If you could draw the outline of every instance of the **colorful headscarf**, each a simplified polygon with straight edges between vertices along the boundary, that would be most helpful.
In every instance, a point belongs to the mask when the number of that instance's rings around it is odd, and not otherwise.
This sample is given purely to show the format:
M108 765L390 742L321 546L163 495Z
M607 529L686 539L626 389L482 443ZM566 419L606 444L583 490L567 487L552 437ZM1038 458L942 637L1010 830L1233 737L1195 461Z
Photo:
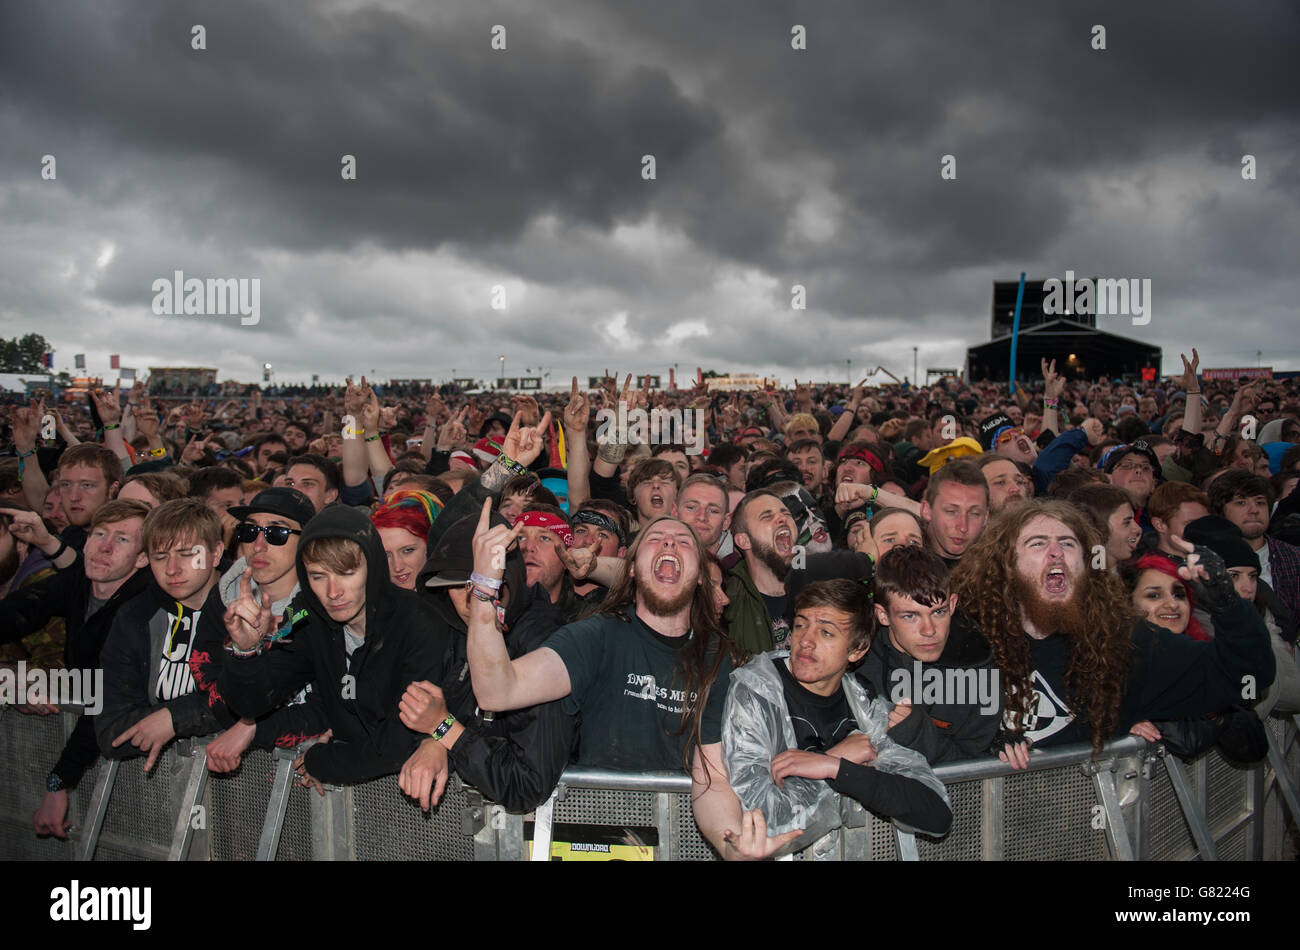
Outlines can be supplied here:
M408 489L393 492L385 503L371 514L372 523L378 528L399 527L426 541L431 523L443 509L443 504L437 497L427 491Z

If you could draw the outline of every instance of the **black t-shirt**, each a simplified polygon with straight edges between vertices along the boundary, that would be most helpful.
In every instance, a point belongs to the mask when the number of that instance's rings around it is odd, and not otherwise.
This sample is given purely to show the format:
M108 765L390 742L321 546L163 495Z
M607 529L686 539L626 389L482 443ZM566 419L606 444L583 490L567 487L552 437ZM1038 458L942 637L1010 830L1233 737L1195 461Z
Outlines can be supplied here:
M690 738L680 733L685 692L676 670L678 652L690 642L688 637L668 638L653 631L633 614L630 619L601 614L559 628L543 645L556 651L566 666L572 690L563 701L565 712L581 715L579 764L628 771L682 770L684 764L683 751ZM702 741L705 745L721 742L722 715L731 668L730 660L724 659L708 696L702 719Z
M848 736L857 726L843 689L839 689L830 696L822 696L807 689L795 679L789 671L784 658L774 657L772 661L780 675L788 713L794 727L798 750L824 753Z
M760 593L768 610L771 626L772 640L775 649L783 649L790 633L790 626L784 616L789 595L771 596Z

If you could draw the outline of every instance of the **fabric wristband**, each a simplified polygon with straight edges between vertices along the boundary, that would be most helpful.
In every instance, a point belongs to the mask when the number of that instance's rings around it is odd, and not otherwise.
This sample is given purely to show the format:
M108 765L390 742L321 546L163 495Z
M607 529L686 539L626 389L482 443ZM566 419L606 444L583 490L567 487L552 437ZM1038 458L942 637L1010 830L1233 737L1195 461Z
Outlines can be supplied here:
M439 724L431 734L434 739L439 741L444 738L451 727L456 721L455 717L449 713L445 719Z
M472 580L466 583L466 587L470 595L476 599L486 603L493 604L498 601L498 596L495 590L478 586L477 583Z
M497 461L510 472L514 475L520 475L524 474L528 471L526 467L508 456L502 451L497 456Z
M503 584L503 580L499 578L490 578L473 571L470 576L470 580L476 584L495 590L499 590Z

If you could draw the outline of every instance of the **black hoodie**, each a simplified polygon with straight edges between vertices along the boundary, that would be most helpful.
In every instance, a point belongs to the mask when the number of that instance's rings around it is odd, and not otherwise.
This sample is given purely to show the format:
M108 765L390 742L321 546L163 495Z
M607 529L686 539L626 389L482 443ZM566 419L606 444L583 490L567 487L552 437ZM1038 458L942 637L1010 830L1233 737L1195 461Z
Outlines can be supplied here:
M534 808L549 796L575 749L578 721L563 710L561 700L504 712L479 711L468 666L466 627L445 593L430 593L429 600L451 638L447 681L439 681L449 710L466 728L450 751L450 764L464 781L513 812ZM511 660L538 648L565 621L541 585L526 586L523 559L516 547L508 553L503 581L507 595L504 638ZM430 553L431 564L421 576L416 589L425 590L425 581L452 557L468 555L479 516L466 515L446 530ZM507 524L502 517L494 515L492 524Z
M444 682L449 642L446 626L419 595L391 584L386 556L378 532L364 512L342 506L325 508L307 524L300 539L297 567L301 592L311 615L309 623L288 642L279 642L257 657L229 657L222 667L218 687L228 706L242 716L258 717L286 702L311 681L333 736L331 742L314 745L306 754L306 769L315 779L332 784L360 782L399 771L424 736L402 725L398 704L407 686L414 681ZM366 560L365 642L348 658L342 624L330 618L312 589L300 554L313 540L332 537L346 538L360 545Z
M64 617L66 626L64 664L67 669L92 669L100 667L100 656L118 610L153 584L152 572L147 566L139 569L123 581L115 593L95 611L87 616L93 590L92 583L85 573L84 553L78 551L76 561L53 576L15 591L0 602L0 643L16 640L43 629L52 617ZM79 719L58 761L52 769L70 789L75 787L83 774L100 757L93 717L84 715Z
M896 726L889 729L889 736L898 743L921 752L930 764L987 756L1001 724L1004 701L1000 680L996 674L990 647L978 629L958 610L952 617L948 639L939 658L933 662L920 662L896 649L890 641L888 628L880 628L855 676L877 694L891 700L894 686L901 682L912 686L907 692L913 699L913 712ZM922 701L930 669L942 677L947 670L966 670L961 679L964 702L958 703L952 689L939 690L944 702L928 703ZM981 709L977 686L979 677L986 677L986 698L992 708ZM918 667L922 678L920 683L915 682Z
M195 610L182 606L155 582L118 610L99 660L104 672L103 708L93 721L101 752L108 758L128 758L142 753L128 742L114 748L113 741L153 712L169 709L176 738L207 735L231 726L235 720L220 703L209 704L207 694L196 688L188 662L194 647L201 639L220 639L223 628L224 609L217 583L213 583L195 621ZM172 667L173 699L159 698L160 663L165 653L187 661Z

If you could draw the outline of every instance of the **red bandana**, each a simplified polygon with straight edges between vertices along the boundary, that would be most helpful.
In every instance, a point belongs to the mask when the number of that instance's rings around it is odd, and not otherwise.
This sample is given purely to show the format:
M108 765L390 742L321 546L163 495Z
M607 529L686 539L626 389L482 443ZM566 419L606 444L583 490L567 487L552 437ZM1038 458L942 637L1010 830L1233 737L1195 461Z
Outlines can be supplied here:
M846 458L854 458L865 462L875 471L879 474L884 474L885 469L881 460L872 452L864 448L851 448L841 452L836 461L841 461Z
M514 527L523 526L540 527L548 529L556 533L568 549L574 546L574 538L570 526L561 518L546 512L536 511L527 511L518 516L514 523Z

